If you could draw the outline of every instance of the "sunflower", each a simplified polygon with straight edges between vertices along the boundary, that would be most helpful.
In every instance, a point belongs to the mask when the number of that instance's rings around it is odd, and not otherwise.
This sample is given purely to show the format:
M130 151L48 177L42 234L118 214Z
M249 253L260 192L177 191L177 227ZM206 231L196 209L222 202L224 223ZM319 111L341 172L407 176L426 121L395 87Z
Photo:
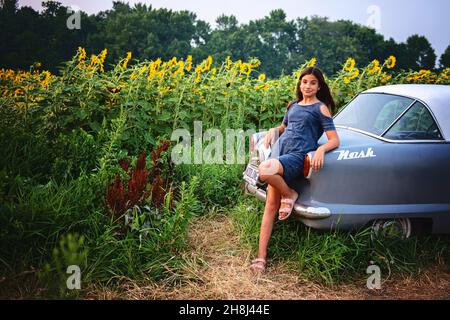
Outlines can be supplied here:
M127 68L127 66L130 60L131 60L132 54L131 52L127 52L127 56L124 61L123 64L123 68Z
M450 79L450 68L446 68L441 72L441 76L442 78L447 80Z
M42 74L44 77L44 78L41 82L42 87L48 88L48 87L50 83L51 77L51 73L48 71L43 71Z
M101 71L103 71L103 65L100 58L96 55L91 55L91 62L87 68L87 69L91 69L95 67L95 66L99 66Z
M383 82L386 83L392 78L392 75L388 75L385 73L384 72L382 79Z
M209 55L208 58L203 61L201 65L202 65L202 72L206 72L206 71L210 70L212 64L212 60L213 60L211 55Z
M232 62L231 58L229 57L231 56L227 56L226 61L226 69L230 69Z
M353 71L349 76L345 76L344 78L344 82L345 84L349 84L351 80L352 80L359 76L359 69L353 69Z
M191 70L192 64L192 55L188 55L188 56L185 63L185 70L189 72Z
M176 63L176 64L178 67L173 73L174 76L179 75L183 76L184 75L185 63L185 62L181 60Z
M139 74L140 74L144 73L147 69L148 67L145 65L143 65L143 66L139 68Z
M255 87L255 89L263 89L265 91L269 90L270 86L270 85L267 81L266 83L260 84Z
M149 81L155 77L157 77L160 73L158 70L158 69L161 65L162 61L159 57L156 61L152 61L149 68L149 71L147 79Z
M100 59L102 63L103 64L105 60L107 54L107 50L105 47L105 49L101 51L100 58Z
M356 62L353 58L348 58L344 66L344 70L346 71L350 71L354 69Z
M195 79L195 83L201 82L200 81L202 72L202 68L201 65L197 65L195 68L196 77Z
M211 78L212 80L215 76L217 72L217 68L215 67L211 69Z
M248 76L251 73L252 69L251 65L248 63L242 63L240 66L240 72Z
M379 66L380 64L378 60L376 59L374 60L373 60L369 66L371 67L368 70L368 74L373 74L379 71L381 71L381 68Z
M396 64L396 57L392 55L385 61L385 63L387 68L390 69L394 68Z
M85 60L86 58L86 52L84 48L80 47L78 47L78 60L79 64L80 62Z
M172 59L168 61L167 65L169 68L172 67L172 66L177 64L178 62L176 57L173 57Z
M260 60L256 58L252 58L250 61L250 64L252 68L256 68L260 66L261 65L261 61Z
M317 60L314 56L308 63L308 67L312 67L316 65Z

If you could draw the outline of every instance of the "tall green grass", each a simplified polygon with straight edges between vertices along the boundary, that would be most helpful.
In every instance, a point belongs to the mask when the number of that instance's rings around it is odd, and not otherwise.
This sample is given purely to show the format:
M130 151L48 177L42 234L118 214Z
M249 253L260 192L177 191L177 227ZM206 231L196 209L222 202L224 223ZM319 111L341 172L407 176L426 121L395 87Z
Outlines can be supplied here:
M301 222L291 219L285 222L276 222L269 245L268 254L269 261L285 263L295 272L312 280L329 285L333 285L338 283L359 281L367 278L366 268L372 264L379 265L385 278L394 274L418 274L424 269L436 264L448 269L450 254L450 242L448 236L430 236L421 238L413 237L404 241L388 240L371 241L369 229L364 229L357 232L339 232L335 231L323 232L317 231L304 226ZM255 254L257 253L260 223L264 210L264 203L252 197L241 197L231 214L234 223L243 243L250 246Z
M194 176L189 183L182 182L173 209L170 205L169 195L166 197L166 205L157 212L154 210L148 218L147 224L138 230L123 228L120 223L110 220L103 207L103 190L99 187L97 175L84 175L65 184L59 184L51 180L47 185L31 186L25 190L20 188L18 201L4 205L0 216L2 232L0 233L2 245L0 246L0 270L7 277L30 269L37 270L47 297L71 297L65 288L66 267L80 260L83 287L92 282L110 282L110 279L125 277L155 281L171 277L183 263L181 252L186 247L188 224L193 215L200 215L201 207L196 197L199 180ZM76 234L78 239L83 238L82 242L72 241L71 235ZM75 246L70 243L75 242L79 244Z
M90 215L96 208L96 203L102 202L98 187L86 176L76 179L63 184L51 181L44 185L25 185L21 184L17 186L17 199L3 204L0 216L2 227L0 253L2 260L2 267L10 270L26 268L28 266L38 266L48 259L55 244L63 233L84 232L91 219Z
M244 165L234 164L236 165L216 164L180 164L175 167L175 181L189 181L194 176L198 177L200 185L198 189L197 197L200 200L203 207L203 211L206 212L210 209L215 208L221 208L232 207L236 204L236 200L242 193L242 173L244 170Z

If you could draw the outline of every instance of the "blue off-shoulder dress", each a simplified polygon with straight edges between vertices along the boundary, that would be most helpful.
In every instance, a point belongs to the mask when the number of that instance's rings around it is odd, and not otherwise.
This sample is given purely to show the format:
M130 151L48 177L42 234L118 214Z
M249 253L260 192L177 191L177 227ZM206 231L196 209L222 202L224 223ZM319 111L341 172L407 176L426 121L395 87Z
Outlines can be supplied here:
M284 132L279 138L273 146L269 158L279 159L283 167L283 178L290 187L294 181L303 175L303 166L305 157L308 152L318 149L318 140L323 135L324 131L335 130L333 119L322 114L320 107L325 103L319 102L309 105L302 105L295 103L291 106L284 116L283 123L286 127Z

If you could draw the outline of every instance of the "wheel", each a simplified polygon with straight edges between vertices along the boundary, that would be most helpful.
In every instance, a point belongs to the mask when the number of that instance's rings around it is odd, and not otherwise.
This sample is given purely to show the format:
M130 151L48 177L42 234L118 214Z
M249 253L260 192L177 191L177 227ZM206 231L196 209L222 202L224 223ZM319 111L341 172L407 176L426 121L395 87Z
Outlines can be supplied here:
M387 239L396 240L394 239L402 240L406 239L410 237L412 233L412 226L410 218L400 218L398 219L382 219L374 221L371 232L371 240L382 239Z

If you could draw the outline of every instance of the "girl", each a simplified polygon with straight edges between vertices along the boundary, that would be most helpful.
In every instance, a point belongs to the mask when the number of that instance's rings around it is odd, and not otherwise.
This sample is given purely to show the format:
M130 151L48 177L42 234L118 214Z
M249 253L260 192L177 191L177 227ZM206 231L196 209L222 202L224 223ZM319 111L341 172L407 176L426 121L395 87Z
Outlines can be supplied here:
M325 82L323 74L318 68L308 67L302 72L296 88L297 99L289 104L281 125L275 128L270 129L264 140L266 148L278 132L281 136L274 145L268 160L261 163L259 167L259 180L268 183L265 209L261 225L259 242L258 257L252 261L251 268L255 272L265 271L266 263L267 248L277 211L279 220L284 220L288 218L299 195L295 190L290 187L293 181L302 175L304 158L308 152L316 150L311 162L313 171L318 172L323 166L325 153L339 147L339 138L335 129L329 108L335 113L335 103L331 95L329 87ZM317 142L325 130L328 141L319 147Z

